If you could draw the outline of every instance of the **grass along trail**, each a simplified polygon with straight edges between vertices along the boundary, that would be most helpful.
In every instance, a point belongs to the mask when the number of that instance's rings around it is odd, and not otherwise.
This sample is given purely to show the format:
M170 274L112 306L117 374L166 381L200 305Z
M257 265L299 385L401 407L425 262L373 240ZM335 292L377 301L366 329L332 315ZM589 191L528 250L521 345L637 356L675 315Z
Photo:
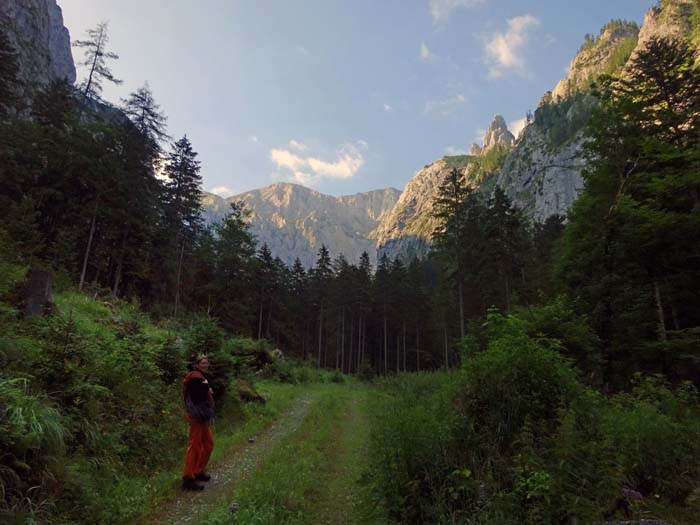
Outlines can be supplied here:
M178 524L199 523L198 517L226 501L236 484L246 479L265 458L272 449L289 434L295 432L305 416L314 399L313 392L298 396L283 414L263 432L255 438L254 442L234 451L230 458L221 458L209 472L212 478L206 485L205 490L200 492L179 492L177 498L165 504L156 515L140 519L136 523L171 525Z
M304 419L295 431L289 433L272 449L256 471L236 486L232 494L222 499L217 509L207 514L198 515L196 521L182 521L202 525L245 524L376 524L387 522L375 512L366 492L359 483L366 466L369 431L368 407L369 393L366 385L353 381L343 384L323 384L310 387L315 394ZM240 510L233 514L228 511L228 504L233 501L240 503Z
M383 522L373 509L366 490L360 484L369 453L369 422L368 415L369 391L362 385L352 385L359 387L347 393L347 402L341 417L336 423L324 448L325 463L324 468L320 469L320 485L324 489L318 494L318 498L313 504L307 522L315 524L358 524Z

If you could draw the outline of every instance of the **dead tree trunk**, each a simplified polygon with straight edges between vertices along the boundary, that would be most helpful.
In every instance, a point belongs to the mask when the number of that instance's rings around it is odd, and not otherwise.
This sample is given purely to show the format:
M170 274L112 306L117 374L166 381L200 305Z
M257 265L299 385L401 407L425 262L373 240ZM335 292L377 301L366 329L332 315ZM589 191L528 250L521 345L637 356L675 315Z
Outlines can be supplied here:
M179 256L178 259L178 265L177 276L176 289L175 302L174 313L174 317L177 318L180 300L181 284L182 267L183 263L185 246L185 239L183 238Z
M318 368L321 368L321 361L322 343L322 339L323 317L323 304L320 308L319 318L319 322L318 345Z
M418 328L416 330L416 371L420 372L420 332Z
M657 280L654 280L654 289L655 299L657 311L657 331L660 341L667 341L667 334L665 324L665 320L662 301L660 289L659 285Z
M81 274L79 284L79 291L81 291L85 281L88 262L95 231L96 225L96 220L98 205L98 201L96 201L93 211L89 236L87 245L84 256Z
M448 346L448 337L447 326L445 323L444 328L444 338L445 360L445 369L447 370L449 367Z
M112 293L114 297L118 296L119 287L121 280L123 268L123 263L125 255L126 245L128 237L129 231L129 227L127 226L124 231L122 238L122 240L119 257L117 263L113 288L113 292Z

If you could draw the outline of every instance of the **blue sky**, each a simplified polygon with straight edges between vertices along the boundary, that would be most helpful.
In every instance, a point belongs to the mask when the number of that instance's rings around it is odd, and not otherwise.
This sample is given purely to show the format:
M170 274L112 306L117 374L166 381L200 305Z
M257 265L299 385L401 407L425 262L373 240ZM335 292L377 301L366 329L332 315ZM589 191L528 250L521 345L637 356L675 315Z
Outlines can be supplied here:
M510 124L524 118L528 109L534 110L543 94L562 77L587 33L598 34L600 27L614 17L640 22L653 0L520 1L503 0L58 0L72 38L84 38L85 30L104 20L109 21L110 49L121 56L111 67L115 76L124 80L123 86L105 86L104 99L116 103L147 81L168 119L168 132L176 139L187 133L200 157L205 189L227 196L281 181L297 182L336 196L387 187L402 189L418 169L444 155L465 152L473 142L478 142L494 115L500 112Z

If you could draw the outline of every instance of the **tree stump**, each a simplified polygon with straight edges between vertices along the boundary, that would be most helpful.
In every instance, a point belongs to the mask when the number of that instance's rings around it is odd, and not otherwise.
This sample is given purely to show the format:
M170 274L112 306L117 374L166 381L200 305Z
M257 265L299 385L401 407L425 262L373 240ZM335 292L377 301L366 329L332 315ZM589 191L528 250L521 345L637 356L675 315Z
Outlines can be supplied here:
M51 273L39 270L30 269L20 290L20 300L25 317L31 317L37 315L43 315L51 312L53 308L51 285Z

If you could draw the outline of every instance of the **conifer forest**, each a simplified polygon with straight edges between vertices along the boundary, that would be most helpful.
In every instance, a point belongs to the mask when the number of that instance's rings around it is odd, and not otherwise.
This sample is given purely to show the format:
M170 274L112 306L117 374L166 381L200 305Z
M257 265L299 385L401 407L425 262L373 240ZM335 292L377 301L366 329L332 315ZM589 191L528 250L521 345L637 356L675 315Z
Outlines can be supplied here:
M292 265L254 234L250 221L255 212L243 200L229 199L222 220L211 220L205 212L203 178L206 167L186 130L173 130L148 82L117 103L103 98L104 87L122 82L112 73L120 58L109 42L110 25L101 22L71 45L82 80L29 81L11 24L0 16L0 522L17 524L232 523L582 524L603 523L700 524L700 4L685 0L663 0L654 8L659 17L677 8L687 23L683 32L639 36L637 24L615 19L596 36L587 34L580 52L606 61L583 81L573 75L565 96L544 98L516 140L466 155L445 157L445 170L422 223L426 249L399 253L335 253L321 244L311 268L297 258ZM583 183L571 208L539 220L503 182L531 134L553 152L575 144ZM187 437L182 404L182 378L200 354L207 354L216 412L211 480L200 496L184 497L179 484ZM612 53L595 55L609 34L621 35ZM235 462L249 458L245 472Z

